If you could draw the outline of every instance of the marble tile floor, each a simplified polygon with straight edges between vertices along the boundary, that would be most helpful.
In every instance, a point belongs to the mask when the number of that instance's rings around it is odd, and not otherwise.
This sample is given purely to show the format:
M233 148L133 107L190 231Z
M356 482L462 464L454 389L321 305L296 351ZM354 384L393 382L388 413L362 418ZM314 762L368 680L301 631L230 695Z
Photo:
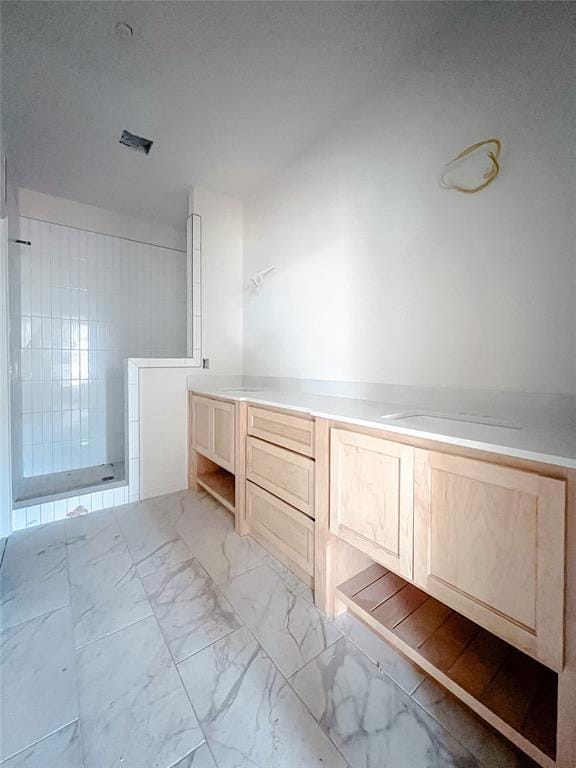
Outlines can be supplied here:
M526 768L531 764L473 714L347 613L330 622L314 607L312 591L252 539L235 535L232 517L208 495L183 492L15 533L6 541L1 570L0 765L4 768L399 768Z

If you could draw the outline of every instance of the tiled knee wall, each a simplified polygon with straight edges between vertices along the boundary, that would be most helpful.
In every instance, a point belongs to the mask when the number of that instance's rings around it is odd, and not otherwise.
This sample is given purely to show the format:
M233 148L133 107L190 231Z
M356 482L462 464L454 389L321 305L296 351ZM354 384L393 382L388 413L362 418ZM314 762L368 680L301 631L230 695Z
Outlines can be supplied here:
M89 513L128 503L129 499L129 487L125 486L74 496L59 500L12 510L12 526L14 531L33 526L66 518L79 506L84 507Z

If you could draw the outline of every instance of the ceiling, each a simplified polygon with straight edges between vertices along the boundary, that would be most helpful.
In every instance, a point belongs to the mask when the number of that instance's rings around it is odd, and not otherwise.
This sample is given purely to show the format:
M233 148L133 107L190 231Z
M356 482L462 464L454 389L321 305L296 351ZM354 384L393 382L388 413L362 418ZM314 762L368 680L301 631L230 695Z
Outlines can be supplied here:
M186 211L186 190L196 182L244 198L295 158L384 83L407 51L418 51L422 38L443 23L450 7L443 3L393 2L2 2L2 114L10 166L17 185L146 218L181 225ZM118 141L123 128L155 141L148 158L121 146ZM126 22L134 28L133 38L121 41L115 31L116 22Z
M20 186L148 219L181 226L186 214L187 189L197 183L246 199L329 132L332 127L356 114L372 98L386 103L388 92L405 85L405 72L439 67L442 76L457 73L467 60L472 72L492 66L503 54L511 66L521 44L534 47L533 29L546 30L548 16L566 6L562 3L455 2L256 1L237 2L173 0L114 2L95 0L31 2L5 0L0 4L2 27L2 130L12 176ZM118 144L123 128L155 141L147 158ZM114 28L119 21L133 26L133 38L120 40ZM519 27L530 21L524 33L518 34ZM560 14L571 25L572 14Z

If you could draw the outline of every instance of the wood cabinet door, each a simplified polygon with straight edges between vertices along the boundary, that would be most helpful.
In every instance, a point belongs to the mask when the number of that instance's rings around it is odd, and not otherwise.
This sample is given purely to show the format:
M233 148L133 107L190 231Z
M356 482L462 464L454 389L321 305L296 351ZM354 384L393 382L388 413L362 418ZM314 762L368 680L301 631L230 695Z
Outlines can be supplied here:
M210 458L211 450L212 436L211 432L212 418L212 401L206 398L192 396L192 447Z
M330 528L333 533L384 566L407 578L412 579L413 564L413 448L384 439L350 431L332 428L330 440Z
M192 447L200 453L230 472L234 472L235 458L235 447L234 443L235 429L235 404L194 395L192 399Z
M235 419L235 408L234 404L214 400L212 403L212 442L211 447L213 460L221 466L231 472L234 472L234 441L235 431L234 427Z
M424 450L416 450L415 521L415 582L430 594L502 638L556 670L561 670L563 659L563 626L565 482L495 464Z

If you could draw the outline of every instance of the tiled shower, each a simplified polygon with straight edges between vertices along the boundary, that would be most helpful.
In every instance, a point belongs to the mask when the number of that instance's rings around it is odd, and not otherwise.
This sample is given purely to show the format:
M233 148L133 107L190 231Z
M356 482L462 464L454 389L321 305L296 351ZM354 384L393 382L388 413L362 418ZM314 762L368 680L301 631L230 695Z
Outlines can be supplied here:
M185 252L32 219L20 217L20 239L31 243L11 249L9 272L10 281L13 477L15 505L38 503L38 499L54 498L78 488L110 487L124 479L124 359L128 357L185 357L187 332L186 261Z

